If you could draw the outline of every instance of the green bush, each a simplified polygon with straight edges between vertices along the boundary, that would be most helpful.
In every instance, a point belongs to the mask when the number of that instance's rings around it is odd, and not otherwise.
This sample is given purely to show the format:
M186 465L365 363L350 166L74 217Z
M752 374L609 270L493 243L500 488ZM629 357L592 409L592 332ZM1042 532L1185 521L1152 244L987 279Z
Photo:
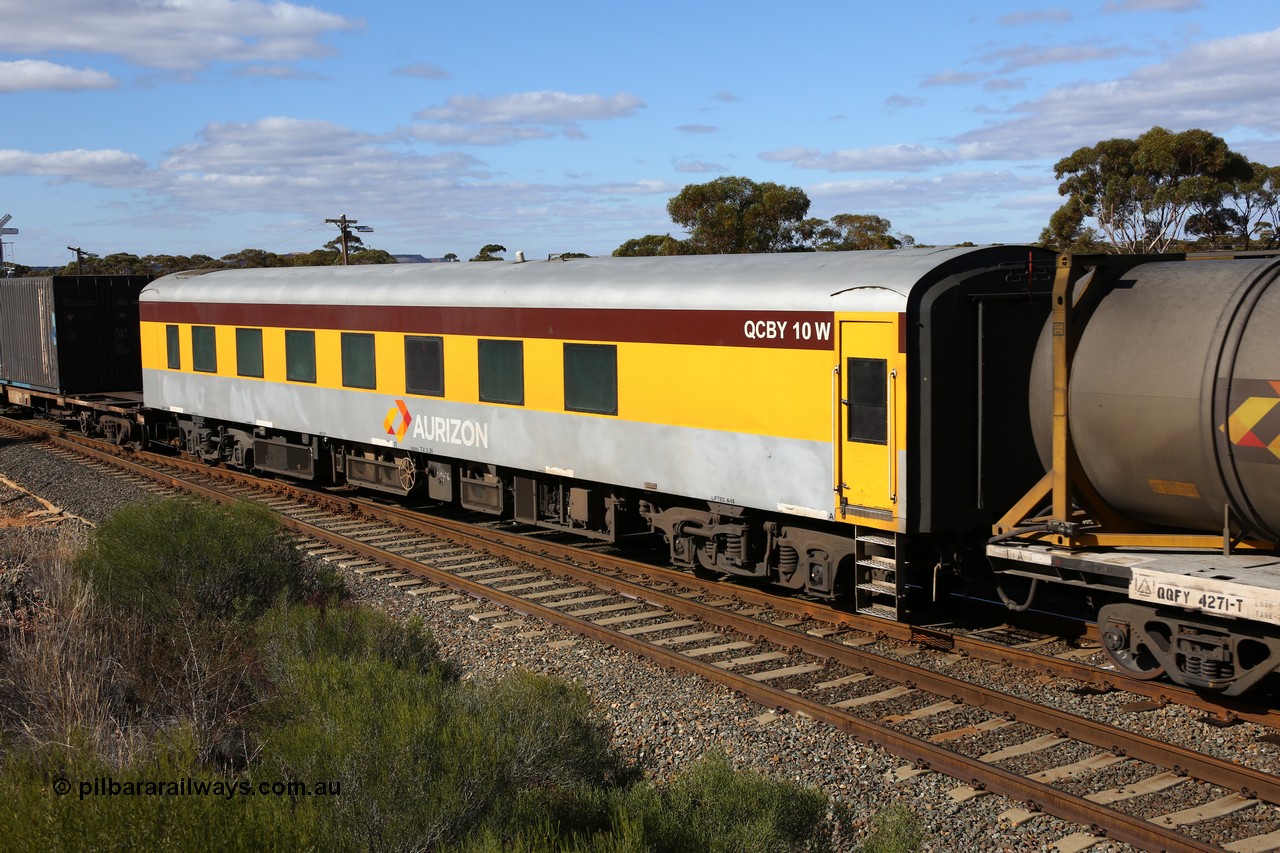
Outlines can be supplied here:
M668 787L638 786L629 791L622 806L643 827L645 841L651 849L674 853L706 851L732 853L803 850L824 846L823 830L828 798L821 792L786 781L773 780L751 772L735 772L723 756L713 754L685 771Z
M60 612L39 623L42 632L0 651L2 668L6 742L0 781L7 793L0 801L0 847L17 849L248 848L362 850L766 851L823 850L826 798L819 792L734 771L722 757L702 762L665 787L637 782L583 689L523 672L489 685L460 681L420 620L397 621L362 607L304 605L333 584L310 575L269 512L245 505L222 507L182 498L126 507L97 530L62 586L49 586ZM80 797L80 783L97 779L117 784L148 782L243 786L284 782L337 784L341 791L327 796L116 795ZM63 675L78 686L74 692L37 689L44 681L62 686ZM56 797L50 787L58 779L70 780L72 792ZM898 824L887 824L886 837L907 838Z
M122 731L154 733L188 722L198 742L200 756L230 767L245 767L253 750L244 728L248 713L260 696L259 663L254 620L276 601L298 601L323 584L281 534L278 519L266 509L247 504L220 506L194 497L145 501L122 508L96 530L72 567L90 591L95 632L113 640L92 651L108 665L99 693L108 715Z
M706 851L775 853L789 851L822 851L830 848L830 831L824 820L829 802L822 792L748 772L735 772L723 756L712 755L680 774L669 786L646 783L617 787L579 785L553 791L525 790L509 801L509 818L504 822L491 822L470 838L465 853L496 853L509 850L536 853L565 850L648 851L701 853Z
M99 602L114 612L138 618L155 629L212 618L255 617L272 605L282 594L293 600L301 600L316 583L309 579L301 556L281 535L277 517L267 509L244 502L224 507L194 497L144 501L123 507L97 529L86 551L76 560L75 569L92 584Z
M918 817L904 804L895 804L878 813L873 820L872 833L858 848L859 853L913 853L919 849L924 839L924 829Z
M6 795L0 798L0 848L33 852L76 850L114 851L151 850L299 850L328 848L321 833L314 799L291 803L288 798L244 792L238 786L239 777L216 774L198 760L194 740L176 731L170 739L159 741L150 754L139 756L123 768L114 766L79 748L60 746L34 753L10 754L0 769L0 783ZM66 784L65 793L54 786Z
M342 795L322 817L332 837L348 839L355 848L377 850L452 847L488 824L505 825L514 802L524 791L579 786L599 786L620 775L607 732L592 716L585 692L538 676L520 674L491 687L451 683L435 669L402 668L387 660L364 654L344 659L323 653L292 660L282 694L261 710L274 724L264 736L263 769L281 778L342 780Z
M370 608L354 606L331 606L320 608L302 605L291 605L283 601L264 614L257 624L258 645L269 680L276 684L284 679L291 664L327 656L348 660L378 660L387 662L397 668L419 673L435 673L448 680L454 679L454 672L439 657L437 644L419 616L398 621Z

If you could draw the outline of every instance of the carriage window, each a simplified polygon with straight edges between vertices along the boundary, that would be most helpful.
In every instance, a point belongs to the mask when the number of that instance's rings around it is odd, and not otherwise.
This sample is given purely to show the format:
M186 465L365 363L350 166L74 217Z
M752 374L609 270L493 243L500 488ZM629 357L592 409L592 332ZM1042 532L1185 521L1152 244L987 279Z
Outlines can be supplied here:
M375 349L374 335L366 333L342 333L341 338L342 372L342 382L345 387L372 389L376 388Z
M406 393L433 396L444 396L443 340L439 337L428 337L406 336L405 347Z
M170 323L166 328L167 364L168 368L174 370L179 370L181 367L179 334L179 327Z
M237 375L242 376L263 378L263 360L262 329L236 328L236 335Z
M617 391L617 354L615 345L568 344L564 345L564 399L565 410L613 415L618 414Z
M523 405L523 343L517 340L478 340L479 394L481 401Z
M285 335L286 363L286 377L288 381L316 383L316 367L314 331L286 330Z
M215 328L211 326L192 326L193 367L194 371L217 373Z
M887 408L887 361L882 359L850 358L847 361L848 421L848 440L874 444L887 444L888 413Z

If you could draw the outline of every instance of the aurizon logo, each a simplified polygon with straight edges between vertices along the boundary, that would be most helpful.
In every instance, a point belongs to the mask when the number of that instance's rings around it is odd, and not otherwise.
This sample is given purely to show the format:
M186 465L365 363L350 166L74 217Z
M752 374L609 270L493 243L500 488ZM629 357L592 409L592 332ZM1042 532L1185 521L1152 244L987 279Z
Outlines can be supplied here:
M384 428L387 434L395 436L398 442L402 442L413 419L404 401L397 399L394 406L389 409L384 420Z

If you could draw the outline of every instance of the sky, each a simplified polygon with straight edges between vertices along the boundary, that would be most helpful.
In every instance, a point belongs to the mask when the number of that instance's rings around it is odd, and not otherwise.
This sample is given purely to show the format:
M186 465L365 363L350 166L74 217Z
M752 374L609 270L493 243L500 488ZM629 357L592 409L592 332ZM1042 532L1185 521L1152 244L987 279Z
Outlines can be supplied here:
M1253 161L1280 165L1280 4L1273 0L981 0L730 2L509 2L173 0L0 0L0 211L20 233L3 237L5 260L33 266L67 264L71 245L95 253L227 255L245 248L310 252L338 234L325 220L344 215L374 229L364 243L398 254L469 257L491 242L534 259L562 251L606 255L628 239L649 234L685 235L668 217L665 203L684 186L730 175L803 188L811 200L810 217L874 213L923 244L1034 242L1060 202L1052 165L1079 147L1160 127L1209 130Z

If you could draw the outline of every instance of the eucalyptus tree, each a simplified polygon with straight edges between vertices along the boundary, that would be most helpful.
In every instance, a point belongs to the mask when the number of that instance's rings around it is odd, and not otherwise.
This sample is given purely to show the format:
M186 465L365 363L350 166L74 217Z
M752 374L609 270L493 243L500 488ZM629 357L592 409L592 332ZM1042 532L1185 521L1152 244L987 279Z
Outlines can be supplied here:
M1055 164L1055 177L1061 181L1058 193L1066 198L1043 235L1061 248L1078 242L1092 221L1112 251L1124 253L1165 252L1182 236L1189 217L1222 208L1238 182L1249 180L1254 172L1248 160L1228 147L1223 139L1199 128L1175 133L1157 125L1136 139L1111 139L1078 149ZM1207 218L1196 221L1202 226L1210 222Z

